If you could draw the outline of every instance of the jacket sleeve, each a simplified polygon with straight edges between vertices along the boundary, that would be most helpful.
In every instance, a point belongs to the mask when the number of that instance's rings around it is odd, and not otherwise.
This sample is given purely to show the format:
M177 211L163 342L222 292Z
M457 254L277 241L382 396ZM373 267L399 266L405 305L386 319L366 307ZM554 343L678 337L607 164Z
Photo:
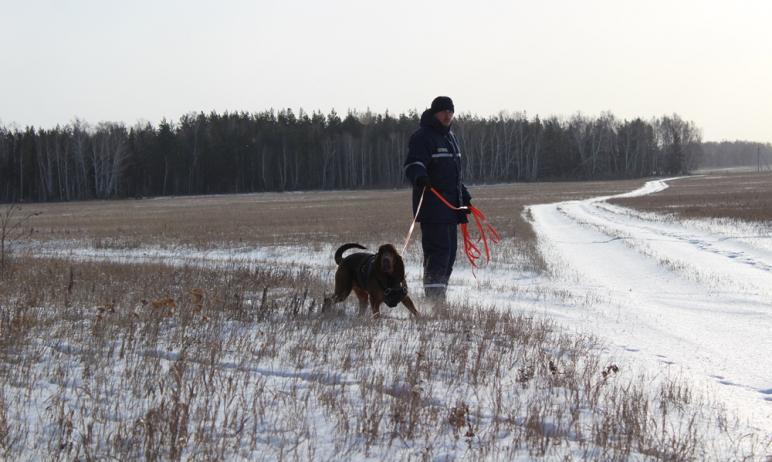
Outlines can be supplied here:
M462 194L462 199L463 203L462 205L468 206L471 202L472 197L471 196L465 185L461 184Z
M409 143L408 154L403 166L405 171L405 175L410 181L413 186L415 186L415 180L422 176L428 176L428 167L431 157L430 148L424 137L422 137L417 134L413 134L410 139Z

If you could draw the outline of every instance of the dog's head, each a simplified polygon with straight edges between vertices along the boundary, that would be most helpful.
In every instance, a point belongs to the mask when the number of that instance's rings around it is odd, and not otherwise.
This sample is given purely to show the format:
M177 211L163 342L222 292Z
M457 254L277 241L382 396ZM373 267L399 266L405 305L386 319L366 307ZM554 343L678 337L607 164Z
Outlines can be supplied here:
M403 279L404 277L404 265L401 257L397 252L393 245L389 244L385 244L380 246L377 252L375 264L377 269L383 274L392 278Z
M384 291L384 301L388 306L393 307L397 305L407 294L407 286L405 282L405 273L403 260L392 245L387 244L380 246L376 255L375 265L378 271L385 276L389 285Z

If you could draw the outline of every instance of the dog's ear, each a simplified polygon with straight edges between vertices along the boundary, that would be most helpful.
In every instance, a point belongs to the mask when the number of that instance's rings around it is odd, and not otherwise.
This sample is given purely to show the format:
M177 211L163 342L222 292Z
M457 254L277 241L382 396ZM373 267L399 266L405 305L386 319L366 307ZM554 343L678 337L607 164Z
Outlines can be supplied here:
M404 262L400 254L395 252L395 262L394 275L402 279L406 278L405 277L405 273Z

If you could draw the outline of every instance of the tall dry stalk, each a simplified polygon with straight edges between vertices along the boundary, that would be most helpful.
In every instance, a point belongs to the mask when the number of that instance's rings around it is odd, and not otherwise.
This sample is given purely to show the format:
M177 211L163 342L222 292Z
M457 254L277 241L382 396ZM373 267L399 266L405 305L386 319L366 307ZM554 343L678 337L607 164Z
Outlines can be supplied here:
M0 215L0 278L4 275L6 267L6 256L9 250L10 243L20 238L24 235L24 226L29 222L32 217L39 215L37 212L31 212L26 214L22 214L22 206L16 203L13 203L6 206L4 211Z

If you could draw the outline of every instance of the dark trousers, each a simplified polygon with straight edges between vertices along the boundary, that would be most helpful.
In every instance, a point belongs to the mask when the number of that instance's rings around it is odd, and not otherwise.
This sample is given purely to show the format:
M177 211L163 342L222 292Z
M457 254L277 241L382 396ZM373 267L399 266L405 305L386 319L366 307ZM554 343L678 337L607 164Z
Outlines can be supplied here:
M453 269L457 250L457 224L431 223L421 223L422 237L422 244L424 256L424 288L426 297L444 300L448 282Z

